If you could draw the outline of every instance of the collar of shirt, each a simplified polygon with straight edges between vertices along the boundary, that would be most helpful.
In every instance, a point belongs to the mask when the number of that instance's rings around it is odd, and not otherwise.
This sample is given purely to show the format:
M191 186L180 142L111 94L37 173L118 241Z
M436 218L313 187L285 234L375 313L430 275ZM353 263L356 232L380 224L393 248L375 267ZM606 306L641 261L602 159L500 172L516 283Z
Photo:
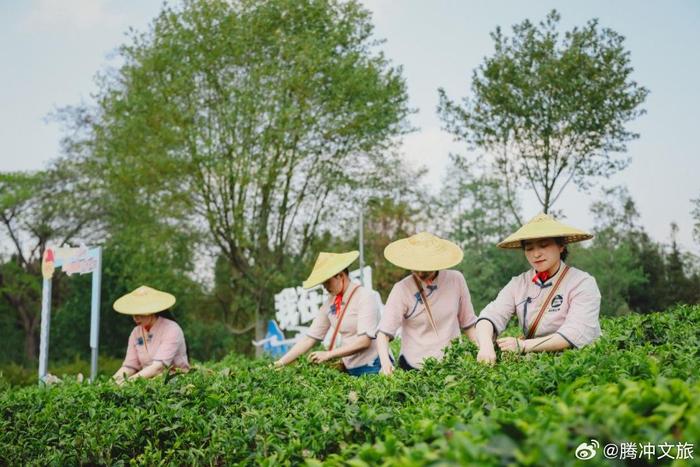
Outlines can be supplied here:
M158 317L157 317L155 321L150 327L142 326L144 330L147 334L152 332L159 327L159 326L164 318Z
M549 276L548 272L544 271L539 273L535 271L535 273L532 279L532 282L542 288L548 286L552 285L551 282L553 278L557 276L557 274L561 271L564 266L564 262L560 261L559 267L553 275Z

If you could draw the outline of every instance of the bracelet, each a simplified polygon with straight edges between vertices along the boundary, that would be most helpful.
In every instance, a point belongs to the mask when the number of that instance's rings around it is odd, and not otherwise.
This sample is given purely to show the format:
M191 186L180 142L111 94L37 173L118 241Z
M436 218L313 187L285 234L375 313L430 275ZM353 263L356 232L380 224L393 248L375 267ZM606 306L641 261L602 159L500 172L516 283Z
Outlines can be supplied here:
M521 355L526 353L526 348L524 339L522 342L522 349L519 344L520 343L520 339L516 338L517 343L518 341L518 346L519 354L521 354Z

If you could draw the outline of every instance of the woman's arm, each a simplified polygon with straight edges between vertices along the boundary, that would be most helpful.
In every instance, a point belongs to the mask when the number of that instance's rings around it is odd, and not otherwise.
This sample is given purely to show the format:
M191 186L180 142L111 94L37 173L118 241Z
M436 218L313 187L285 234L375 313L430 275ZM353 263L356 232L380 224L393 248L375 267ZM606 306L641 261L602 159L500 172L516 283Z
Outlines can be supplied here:
M498 345L502 351L518 353L541 352L553 352L562 350L571 347L570 343L560 335L555 333L550 335L529 339L521 339L513 337L505 337L498 340Z
M394 367L390 360L389 353L389 336L388 336L382 332L379 332L376 337L377 343L377 348L381 364L381 373L385 375L390 375L393 373Z
M467 336L474 344L478 345L478 340L476 324L471 326L465 329L463 329L463 334Z
M164 362L160 361L155 361L135 374L134 374L129 377L128 380L134 380L138 378L151 378L158 375L162 373L165 368Z
M493 324L487 320L481 320L476 323L475 329L477 342L479 349L477 356L477 361L491 364L496 362L496 356L493 341L493 336L495 332Z
M371 343L371 339L366 335L361 335L352 344L334 349L331 351L318 351L310 353L310 360L315 363L321 363L330 359L348 356L356 353L369 347Z
M125 366L122 366L119 370L118 369L112 377L113 379L114 380L119 383L123 382L125 379L137 372L137 370L133 368Z
M312 348L318 341L308 336L304 336L302 339L295 343L295 345L281 358L274 362L274 367L281 367L288 364L292 362Z

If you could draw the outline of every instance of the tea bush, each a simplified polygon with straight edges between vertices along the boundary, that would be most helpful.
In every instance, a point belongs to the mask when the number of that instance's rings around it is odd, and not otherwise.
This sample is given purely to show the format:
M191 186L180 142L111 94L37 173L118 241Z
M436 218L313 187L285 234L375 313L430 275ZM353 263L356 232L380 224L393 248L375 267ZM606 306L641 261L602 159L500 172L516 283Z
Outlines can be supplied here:
M397 372L390 378L375 376L351 378L329 367L311 365L305 361L280 370L271 370L269 360L254 361L231 355L220 362L197 366L188 374L136 382L118 388L106 379L93 384L69 382L45 388L4 389L0 394L0 464L237 464L422 465L433 463L496 465L514 463L526 465L576 464L574 452L579 444L594 438L601 443L696 442L700 439L700 382L697 375L700 358L700 307L682 306L660 313L602 320L604 334L594 346L553 354L501 355L495 367L475 363L476 348L470 342L454 342L442 362L429 361L422 372ZM671 459L635 459L637 465L662 463ZM595 465L604 461L600 455L588 463Z

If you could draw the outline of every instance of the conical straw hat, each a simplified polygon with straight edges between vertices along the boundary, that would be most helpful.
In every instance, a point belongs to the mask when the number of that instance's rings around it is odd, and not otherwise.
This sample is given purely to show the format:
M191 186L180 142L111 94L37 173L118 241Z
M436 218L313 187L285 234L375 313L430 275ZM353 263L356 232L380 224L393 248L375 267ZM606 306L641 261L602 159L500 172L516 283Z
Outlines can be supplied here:
M320 253L308 278L302 284L304 288L308 289L324 282L335 275L339 273L351 265L359 256L358 250L345 253L336 253L322 252Z
M450 268L460 263L463 257L462 249L454 243L426 232L422 232L407 238L398 240L391 243L384 249L384 257L393 264L404 269L415 271L435 271Z
M146 286L141 286L135 290L121 297L114 302L113 307L119 313L130 315L150 315L167 309L173 306L177 299L171 294Z
M562 237L565 243L575 243L593 238L593 235L589 233L564 224L554 219L551 215L540 213L496 246L500 248L509 249L517 249L521 248L521 241L528 240Z

